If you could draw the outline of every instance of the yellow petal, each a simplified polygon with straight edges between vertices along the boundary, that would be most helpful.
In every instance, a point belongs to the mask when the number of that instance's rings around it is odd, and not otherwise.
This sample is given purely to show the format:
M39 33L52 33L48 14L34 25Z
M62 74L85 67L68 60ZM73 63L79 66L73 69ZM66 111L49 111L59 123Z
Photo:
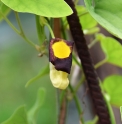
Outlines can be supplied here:
M58 58L65 58L69 57L69 56L71 52L71 50L69 46L63 41L57 41L59 42L55 42L52 46L53 51L55 56Z
M50 78L52 83L54 87L61 89L66 89L69 83L69 81L67 77L68 75L68 73L61 71L57 71L53 65L54 64L50 63Z

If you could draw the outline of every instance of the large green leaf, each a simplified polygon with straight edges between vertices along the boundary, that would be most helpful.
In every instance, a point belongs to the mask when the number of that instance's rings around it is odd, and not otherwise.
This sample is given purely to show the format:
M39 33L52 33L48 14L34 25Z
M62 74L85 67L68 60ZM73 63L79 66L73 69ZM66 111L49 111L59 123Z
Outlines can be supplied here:
M40 88L37 95L37 99L33 107L29 110L28 115L28 119L30 124L35 124L36 122L36 120L37 114L40 108L44 102L45 96L46 91L45 90L44 88Z
M72 14L72 12L71 8L66 4L67 3L63 1L65 0L57 0L59 1L55 0L1 0L4 4L8 6L12 9L18 12L25 12L32 13L43 16L50 17L61 17L66 16Z
M10 12L10 8L5 5L5 4L4 4L0 1L0 22L3 18L2 14L5 16L7 16L9 13ZM1 13L2 13L2 14Z
M9 119L2 123L3 124L28 124L27 117L26 113L25 106L20 106Z
M122 0L94 0L94 4L93 5L93 0L85 0L85 3L88 10L93 17L93 18L97 20L99 24L100 24L109 31L114 34L120 38L122 38Z
M110 103L116 106L118 106L122 105L122 76L118 75L112 75L114 76L110 76L106 78L103 82L103 86L105 90L108 94L110 98Z
M108 62L117 66L122 67L122 46L119 42L114 39L110 37L104 37L106 38L102 38L101 43L102 48L105 53L107 57L107 62Z

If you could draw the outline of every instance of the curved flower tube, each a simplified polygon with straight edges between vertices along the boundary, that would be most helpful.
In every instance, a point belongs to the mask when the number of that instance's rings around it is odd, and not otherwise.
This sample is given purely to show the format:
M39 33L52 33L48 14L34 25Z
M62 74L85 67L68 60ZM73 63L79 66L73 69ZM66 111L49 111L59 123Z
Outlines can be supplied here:
M68 78L67 78L70 73L72 62L72 54L73 44L74 44L73 42L69 42L65 40L57 38L53 39L52 39L50 43L49 49L49 53L50 69L50 78L52 83L54 87L61 89L65 89L68 86L69 82Z
M68 73L61 71L56 70L53 64L51 62L50 64L50 78L52 83L54 87L61 89L66 89L67 85L68 87L69 82L68 77L67 79Z

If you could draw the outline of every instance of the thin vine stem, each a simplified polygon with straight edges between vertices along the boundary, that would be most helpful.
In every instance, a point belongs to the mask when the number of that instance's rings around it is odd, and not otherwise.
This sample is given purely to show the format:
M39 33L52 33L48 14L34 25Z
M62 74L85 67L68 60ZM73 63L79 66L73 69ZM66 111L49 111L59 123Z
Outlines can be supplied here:
M52 38L55 38L53 31L49 25L49 24L46 23L45 25L47 26L50 32Z
M90 13L87 11L85 12L81 13L83 14L78 15L79 17Z
M26 37L22 27L18 13L19 12L16 12L14 11L16 19L20 29L20 34L26 42L30 44L31 46L35 47L35 44Z
M68 39L67 38L65 30L63 23L63 20L61 18L61 27L62 35L64 39Z
M60 99L59 103L60 101L60 107L66 94L66 90L62 90L60 94L60 96L59 101Z
M1 11L0 13L3 17L4 19L7 23L18 35L22 36L24 40L30 44L31 46L35 47L35 44L28 39L27 38L22 32L23 31L21 25L20 21L18 19L20 18L16 17L18 18L17 21L20 28L20 31L11 23L9 19L5 16L4 15Z
M88 45L89 49L93 47L98 41L99 40L95 39Z
M18 23L20 30L21 34L25 35L24 34L24 32L22 28L22 27L18 13L19 12L14 11L16 19Z
M74 4L77 5L79 1L80 0L74 0Z
M69 84L69 88L73 95L76 106L79 114L81 123L84 124L84 121L82 117L81 116L83 112L82 111L78 98L75 93L73 87L72 88L71 84Z
M108 109L110 115L111 121L112 124L116 124L115 118L114 115L110 102L107 100L106 95L105 93L104 98L105 99Z
M40 44L42 44L42 41L41 32L42 34L40 26L39 17L38 15L35 15L36 22L36 26L38 37Z
M74 54L72 54L72 57L76 64L81 68L81 64L80 63L76 58Z
M107 58L103 59L103 60L99 62L94 66L96 70L98 68L107 62Z
M85 80L86 79L84 73L81 79L78 84L77 84L75 88L75 92L77 92L79 88L83 83ZM99 62L94 66L95 68L96 69L100 67L107 62L107 58L103 59L103 60Z
M4 19L8 24L16 33L20 35L20 31L17 29L16 28L9 20L5 15L4 17L4 15L0 10L0 13L3 17Z
M39 46L37 45L36 45L25 36L23 36L23 39L32 46L36 48L36 46ZM37 48L37 50L38 50L38 49Z
M77 85L76 86L74 92L76 93L81 85L82 85L85 80L85 75L83 74L81 79Z

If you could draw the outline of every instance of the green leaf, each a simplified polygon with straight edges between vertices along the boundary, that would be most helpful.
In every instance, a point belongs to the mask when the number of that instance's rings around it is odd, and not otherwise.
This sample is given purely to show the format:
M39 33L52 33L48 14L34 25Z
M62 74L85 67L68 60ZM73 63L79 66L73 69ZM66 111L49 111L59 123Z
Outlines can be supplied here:
M122 6L122 0L95 0L94 3L94 5L92 1L94 0L85 0L85 3L88 10L94 19L97 20L98 23L100 24L109 31L114 34L120 38L122 38L122 9L121 4Z
M122 45L116 40L110 37L105 37L101 39L101 46L103 50L107 57L107 62L108 62L117 66L122 67Z
M89 13L84 6L76 6L76 7L80 21L80 22L84 31L84 29L89 29L95 27L97 24L96 20L94 20L94 19Z
M103 87L105 91L106 91L110 98L108 99L110 99L110 103L114 105L119 107L120 106L122 105L122 76L118 75L114 75L110 76L106 78L105 79L103 82Z
M7 16L9 14L10 10L10 8L9 8L4 4L0 1L0 21L3 19L3 15L2 17L1 13L5 15L4 16Z
M8 6L12 9L18 12L25 12L32 13L34 14L43 16L48 17L61 17L66 16L72 14L72 11L71 8L66 4L67 3L63 1L65 0L57 0L59 1L55 0L1 0L4 4Z
M3 124L28 124L27 117L26 113L25 106L20 106L9 119L2 123Z
M25 87L27 87L35 81L47 74L49 73L49 65L48 65L42 69L39 74L31 79L26 83Z
M41 88L38 90L37 99L33 107L29 110L28 115L28 119L30 124L35 124L36 122L36 120L37 114L41 106L43 105L46 93L45 89L43 88Z

